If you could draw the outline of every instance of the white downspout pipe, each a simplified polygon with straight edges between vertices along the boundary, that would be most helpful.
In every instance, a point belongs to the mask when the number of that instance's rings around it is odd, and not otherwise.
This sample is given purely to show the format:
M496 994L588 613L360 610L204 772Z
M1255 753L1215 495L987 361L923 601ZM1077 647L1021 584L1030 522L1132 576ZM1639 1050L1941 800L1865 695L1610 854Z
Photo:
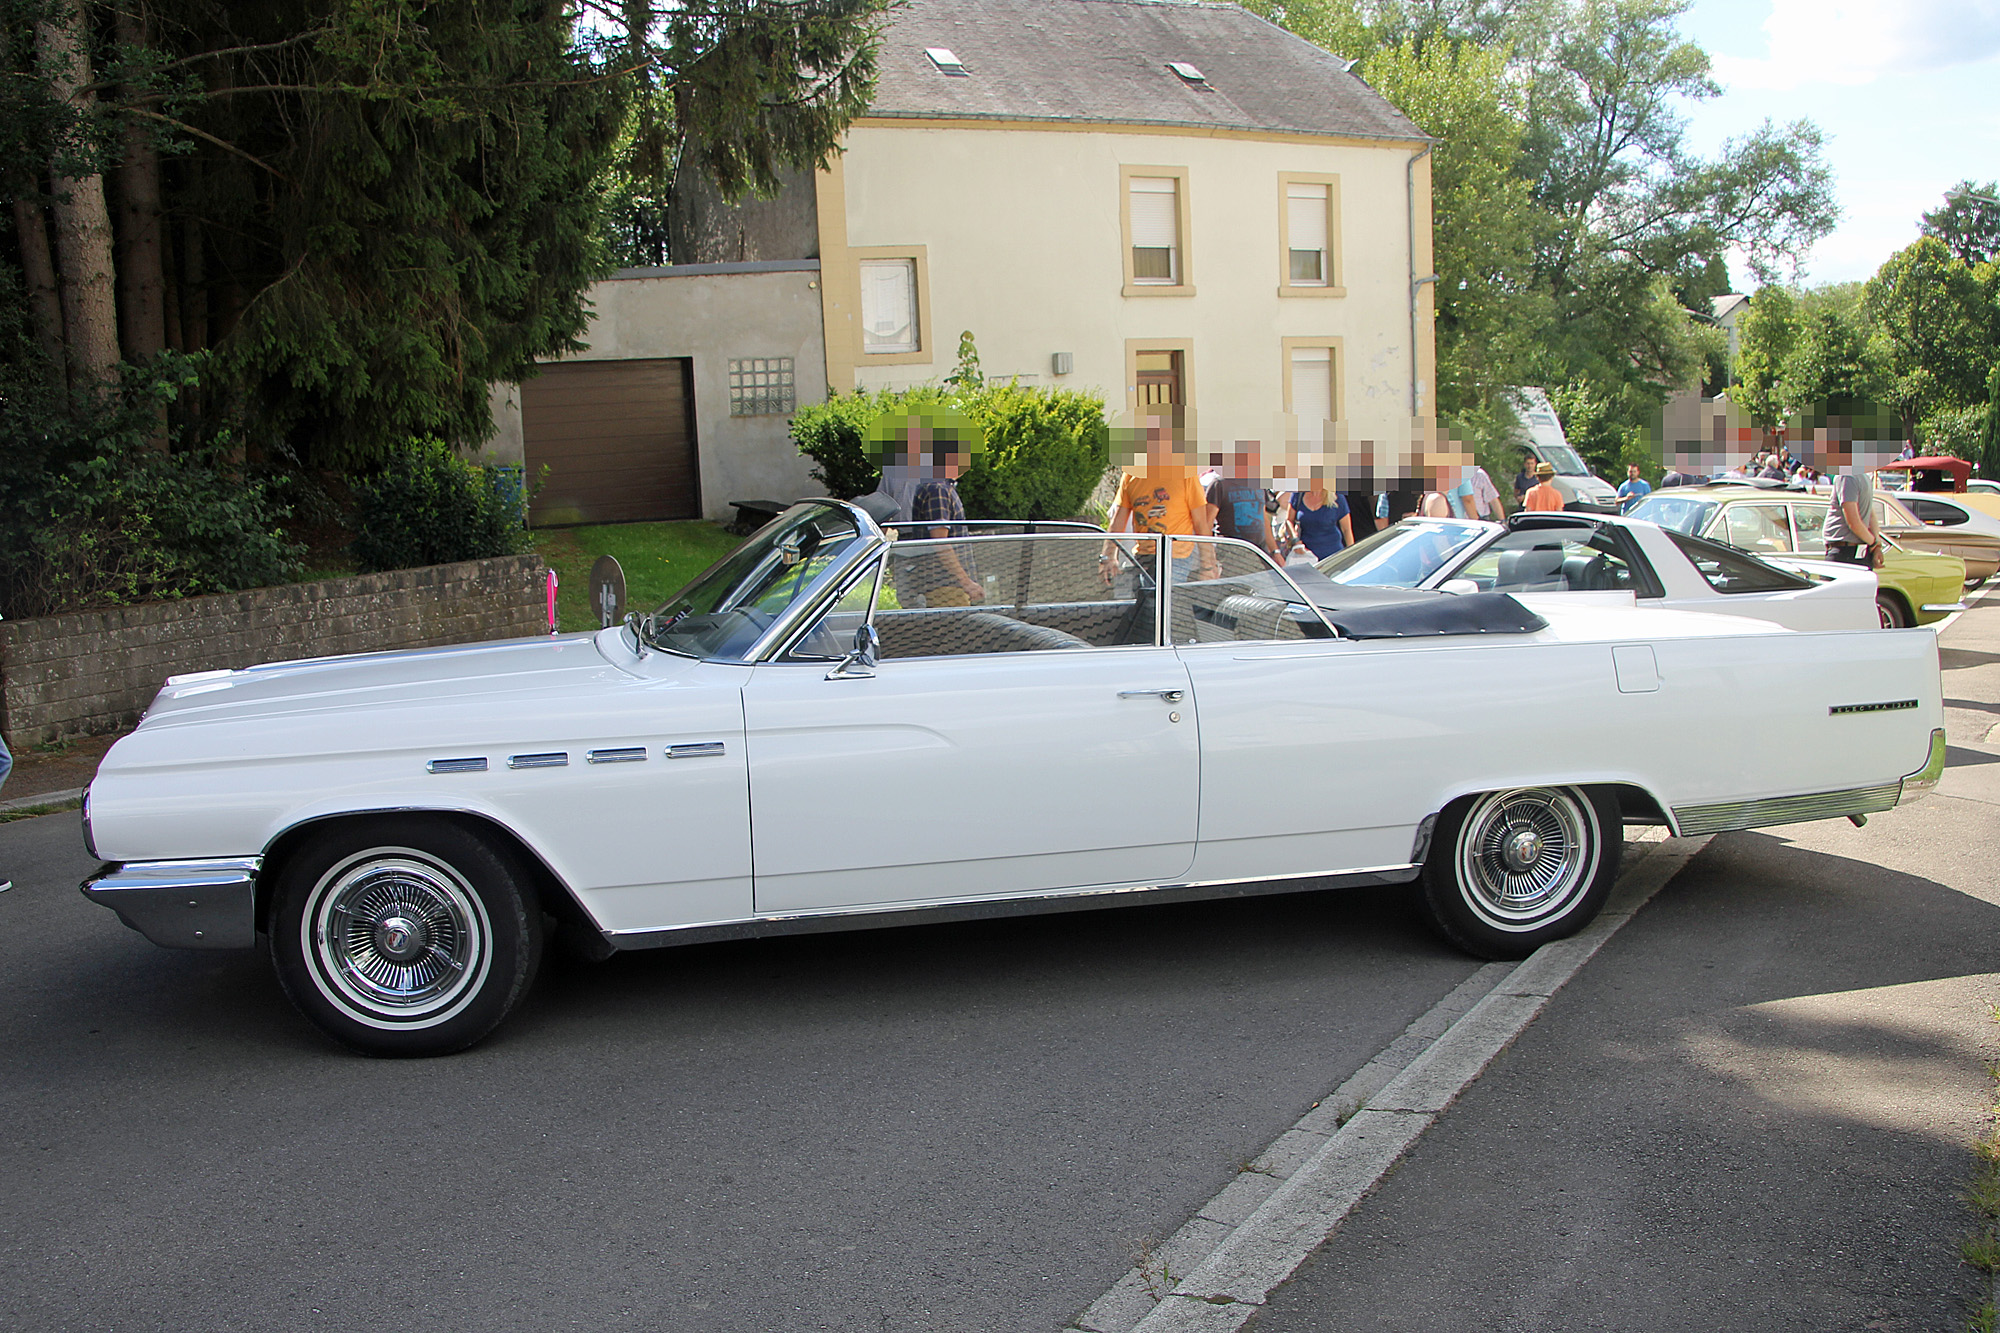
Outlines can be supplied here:
M1440 281L1436 274L1418 277L1415 263L1416 226L1414 212L1414 171L1417 164L1431 153L1434 144L1427 143L1406 162L1406 215L1408 226L1409 315L1411 369L1411 414L1414 419L1422 416L1423 399L1418 352L1418 299L1422 286Z

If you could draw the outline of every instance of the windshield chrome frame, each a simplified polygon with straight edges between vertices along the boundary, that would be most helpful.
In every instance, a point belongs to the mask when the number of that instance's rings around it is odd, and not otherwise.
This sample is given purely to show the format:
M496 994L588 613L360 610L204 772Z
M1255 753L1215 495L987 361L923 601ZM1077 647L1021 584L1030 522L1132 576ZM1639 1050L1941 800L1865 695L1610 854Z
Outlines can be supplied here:
M782 644L801 621L816 614L827 604L828 598L848 587L848 571L890 543L881 528L866 511L848 502L830 497L805 497L783 512L802 505L817 505L840 510L855 521L859 539L853 552L828 570L819 589L811 598L787 608L738 659L705 658L701 660L737 665L751 665L768 660L778 645Z
M1007 533L945 538L905 538L901 540L972 545L994 545L1031 538L1115 541L1137 570L1151 570L1156 590L1162 588L1159 542L1155 540L1155 553L1149 557L1139 556L1133 549L1139 542L1154 539L1153 533L1110 533L1091 524L1066 523L1061 531L1031 533ZM746 662L779 661L809 629L816 612L827 610L862 581L851 570L830 582L809 609L788 614L760 639ZM864 624L873 626L888 562L899 542L885 538L867 547L854 563L859 564L872 556L879 556L873 575L874 584ZM1164 609L1166 593L1155 595L1153 647L1167 646ZM1221 538L1201 538L1181 534L1172 540L1235 541ZM1010 525L1021 521L999 520Z

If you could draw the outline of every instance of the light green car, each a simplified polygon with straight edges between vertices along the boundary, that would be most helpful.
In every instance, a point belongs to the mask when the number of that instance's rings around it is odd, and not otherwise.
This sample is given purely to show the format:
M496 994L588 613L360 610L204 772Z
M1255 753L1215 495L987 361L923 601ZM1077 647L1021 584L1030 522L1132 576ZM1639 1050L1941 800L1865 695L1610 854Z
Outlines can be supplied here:
M1829 503L1825 496L1792 490L1728 484L1657 489L1630 512L1629 517L1745 549L1761 557L1784 556L1802 560L1825 560L1823 530ZM1964 561L1955 556L1901 549L1890 538L1878 576L1877 606L1883 628L1898 628L1934 623L1959 608L1966 574Z

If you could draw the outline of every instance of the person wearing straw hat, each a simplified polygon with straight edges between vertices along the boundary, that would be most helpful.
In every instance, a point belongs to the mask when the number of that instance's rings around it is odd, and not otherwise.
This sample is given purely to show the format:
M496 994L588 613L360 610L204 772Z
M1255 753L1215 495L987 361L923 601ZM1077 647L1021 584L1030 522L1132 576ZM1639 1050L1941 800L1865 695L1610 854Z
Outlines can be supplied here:
M1525 508L1532 512L1562 511L1566 503L1554 481L1555 469L1547 460L1537 463L1535 473L1538 482L1527 491L1525 499Z

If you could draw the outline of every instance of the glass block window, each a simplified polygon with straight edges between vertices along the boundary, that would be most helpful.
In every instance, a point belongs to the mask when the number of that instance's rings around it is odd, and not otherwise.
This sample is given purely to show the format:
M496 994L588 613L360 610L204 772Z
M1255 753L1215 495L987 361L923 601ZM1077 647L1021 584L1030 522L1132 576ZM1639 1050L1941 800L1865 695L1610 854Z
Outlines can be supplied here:
M793 358L748 358L729 360L730 415L734 416L783 415L792 413L796 406Z

